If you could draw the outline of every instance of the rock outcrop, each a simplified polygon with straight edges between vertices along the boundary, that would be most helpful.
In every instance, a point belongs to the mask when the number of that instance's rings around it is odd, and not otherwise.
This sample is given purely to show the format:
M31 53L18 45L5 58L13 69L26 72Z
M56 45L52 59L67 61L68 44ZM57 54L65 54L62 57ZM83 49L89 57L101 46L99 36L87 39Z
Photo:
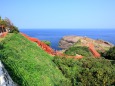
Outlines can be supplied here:
M104 51L109 49L109 48L114 46L114 45L106 41L100 40L95 40L87 37L77 36L65 36L60 40L59 45L59 47L63 49L66 49L70 47L71 46L88 46L89 48L89 43L92 43L94 46L96 50L100 51Z

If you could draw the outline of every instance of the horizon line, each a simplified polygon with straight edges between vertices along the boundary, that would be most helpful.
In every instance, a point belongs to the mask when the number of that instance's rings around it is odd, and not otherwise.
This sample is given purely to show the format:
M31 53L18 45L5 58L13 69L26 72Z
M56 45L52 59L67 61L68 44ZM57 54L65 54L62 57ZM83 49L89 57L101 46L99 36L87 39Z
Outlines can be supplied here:
M18 28L21 29L115 29L115 28Z

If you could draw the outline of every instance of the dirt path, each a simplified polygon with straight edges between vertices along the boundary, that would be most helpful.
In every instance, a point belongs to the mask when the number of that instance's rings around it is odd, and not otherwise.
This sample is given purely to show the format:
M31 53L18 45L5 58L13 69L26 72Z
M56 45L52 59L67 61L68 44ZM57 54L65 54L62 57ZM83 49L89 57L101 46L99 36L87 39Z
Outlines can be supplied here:
M94 56L94 57L99 58L100 56L100 54L96 51L94 46L93 43L89 43L89 49Z

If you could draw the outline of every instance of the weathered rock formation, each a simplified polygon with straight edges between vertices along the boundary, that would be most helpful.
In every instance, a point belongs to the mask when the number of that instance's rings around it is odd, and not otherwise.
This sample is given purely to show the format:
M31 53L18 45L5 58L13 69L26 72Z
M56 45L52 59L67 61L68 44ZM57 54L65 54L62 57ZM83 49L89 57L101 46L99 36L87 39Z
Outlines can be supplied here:
M70 47L71 46L88 46L89 48L89 43L92 43L94 46L96 50L100 51L104 51L109 49L109 48L114 46L114 45L108 42L101 40L95 40L87 37L77 36L65 36L60 40L59 45L59 47L63 49L66 49Z

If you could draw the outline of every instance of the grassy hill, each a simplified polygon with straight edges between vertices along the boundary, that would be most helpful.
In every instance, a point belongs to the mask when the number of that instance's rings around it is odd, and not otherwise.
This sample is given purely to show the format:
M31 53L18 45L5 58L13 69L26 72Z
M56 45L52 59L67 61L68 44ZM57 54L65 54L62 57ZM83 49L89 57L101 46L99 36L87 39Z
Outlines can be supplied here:
M63 75L56 65L52 62L53 57L49 55L45 52L39 47L38 47L36 43L31 42L19 34L12 34L11 33L7 35L5 39L0 42L0 58L5 66L5 67L12 78L19 86L60 86L64 84L65 86L69 85L69 83L68 81Z

